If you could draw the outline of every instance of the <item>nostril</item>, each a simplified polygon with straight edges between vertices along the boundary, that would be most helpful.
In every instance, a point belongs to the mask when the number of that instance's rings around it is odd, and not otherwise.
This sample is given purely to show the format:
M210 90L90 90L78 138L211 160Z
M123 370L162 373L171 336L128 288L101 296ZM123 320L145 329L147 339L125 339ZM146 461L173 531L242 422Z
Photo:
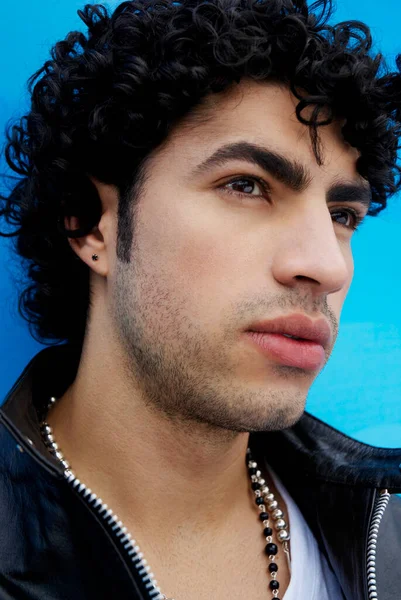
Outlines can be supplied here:
M310 282L310 281L318 283L318 281L310 277L305 276L301 275L298 275L293 278L299 281L305 281Z

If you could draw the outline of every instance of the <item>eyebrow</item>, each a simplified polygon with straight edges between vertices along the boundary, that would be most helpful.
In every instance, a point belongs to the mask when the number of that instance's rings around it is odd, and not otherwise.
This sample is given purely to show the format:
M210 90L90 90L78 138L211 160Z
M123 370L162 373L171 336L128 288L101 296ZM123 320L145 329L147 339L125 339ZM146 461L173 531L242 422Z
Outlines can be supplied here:
M268 148L244 141L234 143L225 145L219 148L210 156L196 167L191 173L190 177L196 177L205 173L214 167L223 166L230 161L239 160L248 162L257 166L272 176L278 181L295 192L302 192L309 186L313 176L306 167L297 161L288 158ZM327 202L358 202L365 206L369 209L372 202L371 190L368 183L340 182L332 184L327 194Z
M334 185L328 190L327 197L327 202L356 202L361 204L369 210L372 203L372 193L369 184L349 183L339 183Z
M292 161L276 152L264 147L247 142L236 142L236 143L225 145L216 150L213 154L195 168L191 175L200 175L214 167L223 165L230 161L239 160L246 161L259 167L273 176L279 181L296 192L301 192L308 186L311 179L311 175L304 166L296 161Z

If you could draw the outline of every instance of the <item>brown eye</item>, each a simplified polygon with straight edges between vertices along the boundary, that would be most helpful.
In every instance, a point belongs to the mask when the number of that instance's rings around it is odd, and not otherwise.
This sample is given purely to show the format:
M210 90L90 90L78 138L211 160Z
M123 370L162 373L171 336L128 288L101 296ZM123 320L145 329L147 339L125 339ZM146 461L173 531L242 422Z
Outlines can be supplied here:
M226 192L242 197L251 197L262 198L266 197L269 198L269 188L266 182L256 177L241 176L235 178L224 184L219 188Z
M350 208L345 209L341 209L331 213L332 218L339 219L335 221L341 225L345 227L354 231L356 230L363 219L362 215Z

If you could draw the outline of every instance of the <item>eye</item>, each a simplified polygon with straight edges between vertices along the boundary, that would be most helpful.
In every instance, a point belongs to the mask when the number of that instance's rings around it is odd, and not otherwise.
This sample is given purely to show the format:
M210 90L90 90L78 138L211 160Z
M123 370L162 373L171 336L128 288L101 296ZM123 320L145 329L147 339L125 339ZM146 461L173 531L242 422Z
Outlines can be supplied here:
M339 218L336 222L346 228L351 230L356 231L364 218L363 214L351 208L344 208L331 213L332 218Z
M269 189L266 182L256 177L241 176L224 183L220 188L229 193L241 196L245 196L264 197L269 194Z

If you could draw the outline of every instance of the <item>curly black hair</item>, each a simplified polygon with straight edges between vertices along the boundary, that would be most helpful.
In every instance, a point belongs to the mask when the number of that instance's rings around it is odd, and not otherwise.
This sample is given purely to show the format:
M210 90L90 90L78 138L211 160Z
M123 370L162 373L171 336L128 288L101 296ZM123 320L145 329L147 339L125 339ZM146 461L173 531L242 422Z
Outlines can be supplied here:
M309 128L316 157L320 161L318 128L338 118L344 119L343 134L346 141L359 150L358 171L371 185L373 203L369 213L373 216L385 208L388 197L401 188L397 153L401 127L401 57L397 59L397 71L390 73L381 54L373 55L370 29L361 22L349 21L331 26L332 0L319 0L309 7L306 0L135 0L121 3L112 14L102 5L87 5L78 13L88 30L86 35L75 30L53 46L50 59L27 81L32 104L29 112L6 130L5 158L9 166L18 174L8 196L1 196L0 216L17 229L0 233L4 236L15 236L15 249L28 277L19 296L19 312L29 323L31 334L42 343L68 342L82 347L90 298L89 267L75 255L67 239L86 235L98 224L101 214L100 201L90 174L102 182L115 185L119 195L117 256L128 263L134 232L134 210L145 175L147 157L165 140L174 126L209 94L224 91L246 77L259 81L272 80L288 85L298 99L297 118ZM65 230L64 216L77 216L80 229Z

